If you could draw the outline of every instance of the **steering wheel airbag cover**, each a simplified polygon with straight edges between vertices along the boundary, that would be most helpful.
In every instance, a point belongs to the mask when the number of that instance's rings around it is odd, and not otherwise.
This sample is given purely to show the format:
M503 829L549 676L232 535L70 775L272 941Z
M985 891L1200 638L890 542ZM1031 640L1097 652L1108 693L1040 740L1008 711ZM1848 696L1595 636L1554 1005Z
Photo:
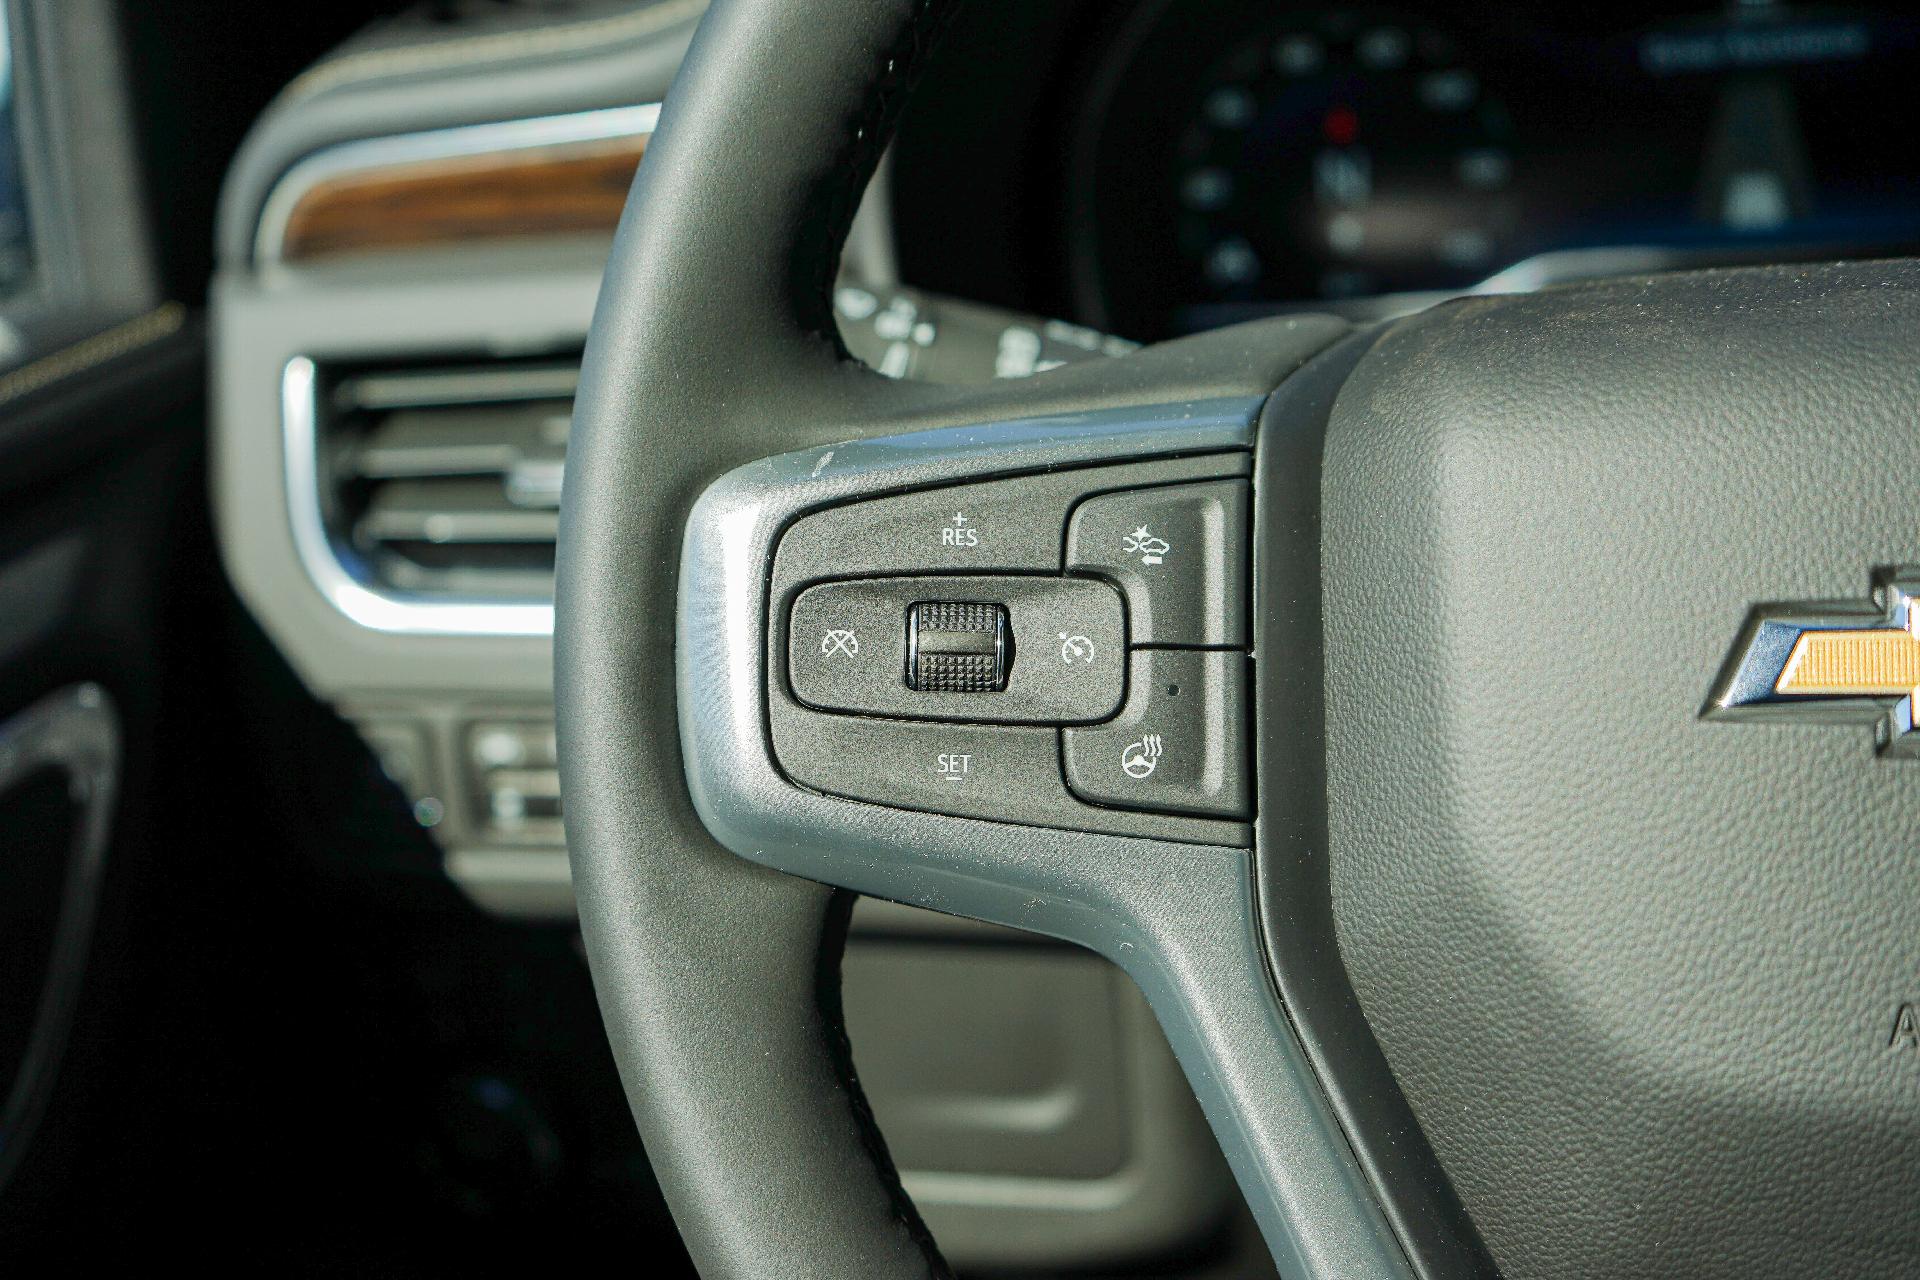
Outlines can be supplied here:
M1915 766L1876 758L1864 727L1703 722L1701 704L1749 608L1766 600L1864 599L1874 567L1920 560L1911 486L1920 475L1920 267L1878 263L1672 277L1454 304L1406 321L1383 337L1341 393L1329 432L1323 487L1332 886L1340 943L1365 1011L1418 1116L1502 1269L1511 1276L1738 1275L1745 1277L1908 1273L1920 1243L1920 1059L1888 1044L1899 1006L1920 996Z

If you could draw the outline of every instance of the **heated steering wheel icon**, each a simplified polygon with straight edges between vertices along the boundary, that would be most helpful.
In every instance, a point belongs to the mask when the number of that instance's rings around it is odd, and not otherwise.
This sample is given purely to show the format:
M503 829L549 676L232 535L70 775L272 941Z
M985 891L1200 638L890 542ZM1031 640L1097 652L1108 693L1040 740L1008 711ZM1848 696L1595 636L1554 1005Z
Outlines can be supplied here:
M1156 734L1147 734L1142 739L1128 745L1122 752L1121 766L1128 776L1137 780L1142 780L1150 776L1157 767L1158 760L1163 752L1161 738Z

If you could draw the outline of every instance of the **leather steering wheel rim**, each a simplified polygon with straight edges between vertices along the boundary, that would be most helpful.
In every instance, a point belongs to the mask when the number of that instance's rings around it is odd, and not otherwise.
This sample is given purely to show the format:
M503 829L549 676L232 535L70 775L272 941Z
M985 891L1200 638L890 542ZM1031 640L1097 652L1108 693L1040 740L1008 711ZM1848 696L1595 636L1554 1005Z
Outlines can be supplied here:
M837 975L851 899L818 883L767 870L721 847L696 813L684 771L675 664L675 588L689 512L709 482L738 465L775 453L912 430L1234 397L1253 405L1345 328L1328 320L1268 322L1053 371L1038 381L962 389L888 380L845 355L827 295L857 199L878 161L891 119L948 6L903 0L843 0L823 22L816 5L723 0L706 16L668 99L618 232L588 343L570 440L556 591L556 693L569 851L582 928L604 1022L642 1136L687 1247L704 1275L947 1275L947 1269L902 1187L857 1084L840 1014ZM1337 1268L1346 1250L1399 1252L1372 1208L1318 1263ZM1350 1184L1361 1176L1335 1138L1318 1173ZM1265 980L1250 968L1256 1019L1281 1017ZM1251 892L1231 863L1215 863L1233 895ZM1305 1083L1296 1065L1287 1097L1299 1104ZM1335 1123L1315 1099L1304 1123Z
M620 226L586 354L575 421L558 588L557 703L570 748L563 753L573 874L605 1024L646 1145L689 1251L704 1274L939 1275L947 1271L892 1167L854 1076L838 1002L838 968L851 896L744 861L713 842L693 810L680 769L672 679L674 585L682 521L700 486L733 463L847 432L879 379L845 360L828 310L828 292L846 230L884 143L886 118L934 27L933 6L896 0L836 4L829 22L813 4L715 4L700 28L672 90ZM758 412L784 398L794 410L785 431ZM606 501L620 493L649 495L645 504Z

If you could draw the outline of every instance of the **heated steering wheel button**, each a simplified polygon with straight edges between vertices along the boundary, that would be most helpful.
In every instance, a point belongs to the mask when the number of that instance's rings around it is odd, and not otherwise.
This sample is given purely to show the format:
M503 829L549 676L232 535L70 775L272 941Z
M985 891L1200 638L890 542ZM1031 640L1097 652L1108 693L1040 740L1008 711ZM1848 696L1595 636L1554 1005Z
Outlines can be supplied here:
M1127 598L1134 644L1243 647L1246 641L1249 482L1241 478L1120 491L1087 498L1073 511L1068 528L1067 563L1070 570L1097 572L1119 583Z
M1246 657L1234 652L1187 650L1136 650L1131 656L1130 695L1121 715L1106 725L1064 730L1064 762L1069 789L1085 801L1123 808L1235 818L1249 817L1251 811L1245 705Z

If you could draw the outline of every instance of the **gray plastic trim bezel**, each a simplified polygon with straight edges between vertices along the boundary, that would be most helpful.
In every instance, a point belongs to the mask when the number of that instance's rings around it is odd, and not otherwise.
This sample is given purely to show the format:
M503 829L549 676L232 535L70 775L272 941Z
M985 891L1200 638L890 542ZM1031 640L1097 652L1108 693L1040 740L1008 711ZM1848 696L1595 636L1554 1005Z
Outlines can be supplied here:
M1250 857L1245 850L1046 829L907 811L819 794L788 781L772 758L769 733L768 586L777 539L793 520L811 509L881 494L1014 474L1252 446L1262 398L1253 396L1002 422L841 443L762 459L720 476L694 505L684 536L677 618L678 720L688 785L697 813L721 844L751 861L862 893L1056 936L1086 946L1116 963L1137 983L1160 1019L1283 1273L1295 1277L1411 1277L1409 1261L1382 1212L1280 1003L1266 965Z

